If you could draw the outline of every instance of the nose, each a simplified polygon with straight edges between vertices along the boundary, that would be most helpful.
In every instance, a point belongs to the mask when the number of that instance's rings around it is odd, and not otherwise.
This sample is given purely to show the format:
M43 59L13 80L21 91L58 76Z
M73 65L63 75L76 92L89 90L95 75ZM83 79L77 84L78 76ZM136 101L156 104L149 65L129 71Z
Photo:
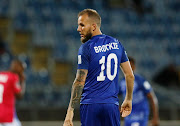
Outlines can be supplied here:
M80 28L81 30L80 26L78 26L77 31L80 32L81 31Z

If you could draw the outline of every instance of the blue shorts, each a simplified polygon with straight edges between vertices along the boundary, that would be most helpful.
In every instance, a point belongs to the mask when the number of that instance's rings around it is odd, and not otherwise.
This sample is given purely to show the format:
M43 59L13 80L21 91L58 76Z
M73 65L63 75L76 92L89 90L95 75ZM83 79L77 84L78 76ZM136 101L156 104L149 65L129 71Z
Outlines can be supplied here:
M120 126L120 117L119 106L114 104L81 104L80 107L81 124L81 126Z
M125 121L125 125L123 126L148 126L148 121L142 120L137 120L135 121Z
M140 112L141 113L132 113L128 116L125 118L125 125L123 126L147 126L148 124L148 118L149 116L145 114Z

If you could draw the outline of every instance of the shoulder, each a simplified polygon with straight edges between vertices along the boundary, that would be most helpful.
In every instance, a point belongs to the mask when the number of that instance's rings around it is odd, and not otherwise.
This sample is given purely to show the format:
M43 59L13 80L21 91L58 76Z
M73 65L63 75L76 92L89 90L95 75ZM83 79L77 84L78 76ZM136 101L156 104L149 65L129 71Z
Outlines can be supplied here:
M92 43L92 40L88 40L88 41L84 43L79 47L81 48L85 48L89 47L90 43Z
M17 81L19 78L17 74L7 71L8 72L1 72L0 75L1 73L0 80L4 82L11 81Z
M7 82L7 81L10 77L8 73L9 72L0 72L0 81L3 82Z
M113 37L108 35L104 35L104 38L110 40L114 42L116 42L120 43L119 40Z
M108 35L104 35L104 36L106 39L110 39L114 40L117 39L113 37Z
M146 89L150 89L151 87L150 83L142 76L137 74L135 74L135 81L136 81L141 85L145 87Z
M79 51L80 52L87 52L87 51L89 48L89 43L85 42L87 43L84 43L80 46Z
M7 75L13 80L18 80L19 76L18 78L18 75L12 72L7 72Z
M145 79L142 75L138 74L134 74L135 78L136 79L141 80L145 80Z
M143 76L138 74L134 74L135 78L135 81L141 84L143 84L146 80Z
M78 55L87 55L85 56L90 55L90 51L91 53L90 49L91 51L90 41L86 41L88 42L82 44L79 49Z
M111 36L105 35L107 39L111 40L111 41L119 44L121 48L124 48L121 42L117 39Z
M0 73L2 75L0 76L5 76L12 77L16 76L16 74L9 71L4 71Z

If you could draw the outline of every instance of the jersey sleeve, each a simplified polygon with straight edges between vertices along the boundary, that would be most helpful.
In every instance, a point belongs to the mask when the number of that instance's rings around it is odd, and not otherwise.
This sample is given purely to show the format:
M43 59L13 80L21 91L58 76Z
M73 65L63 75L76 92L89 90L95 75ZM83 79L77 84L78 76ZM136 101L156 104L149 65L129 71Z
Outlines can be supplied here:
M121 63L125 62L129 60L126 52L123 46L121 44L122 50L122 52Z
M12 80L14 93L17 94L21 91L21 88L18 76L14 76Z
M142 87L145 94L149 94L147 93L151 92L152 88L149 82L148 81L144 81Z
M81 47L79 48L78 57L78 69L88 69L89 65L89 52L88 45L86 44L85 44L81 45Z

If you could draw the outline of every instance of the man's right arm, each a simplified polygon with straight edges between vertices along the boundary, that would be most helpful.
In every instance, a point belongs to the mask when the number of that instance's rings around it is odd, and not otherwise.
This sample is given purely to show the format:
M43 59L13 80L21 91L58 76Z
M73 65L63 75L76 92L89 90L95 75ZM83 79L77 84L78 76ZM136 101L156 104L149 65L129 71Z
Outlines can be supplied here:
M159 124L159 119L158 104L158 100L153 90L147 94L147 97L150 103L152 109L152 113L153 117L151 122L152 124L152 126L158 126Z
M126 117L127 116L131 113L132 107L133 90L134 82L134 75L130 65L129 61L125 61L127 62L121 63L121 69L125 77L126 83L126 96L124 101L122 105L121 104L121 109L122 117Z
M63 126L72 126L73 124L72 120L73 120L74 113L74 109L76 104L79 103L84 86L88 71L89 70L83 69L78 69L76 75L76 77L73 84L71 92L71 97L69 105L66 116Z

